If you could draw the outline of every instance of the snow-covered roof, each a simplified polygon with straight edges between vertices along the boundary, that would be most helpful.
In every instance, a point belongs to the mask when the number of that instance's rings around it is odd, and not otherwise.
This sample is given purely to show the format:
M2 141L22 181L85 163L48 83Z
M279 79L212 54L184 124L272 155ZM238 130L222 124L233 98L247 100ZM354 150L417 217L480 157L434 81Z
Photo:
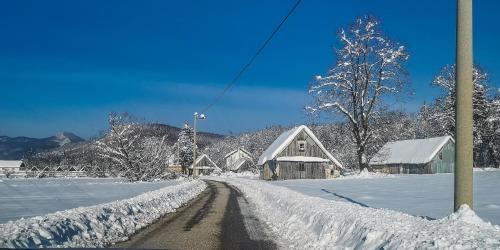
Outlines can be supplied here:
M198 165L202 159L206 158L212 165L212 168L217 170L220 171L222 170L207 156L209 155L203 154L196 159L195 164L197 165L196 168L199 169L206 169L202 167L208 167L206 166L200 166ZM188 168L191 169L193 168L193 164Z
M22 162L23 161L11 160L0 160L0 168L19 168L21 166Z
M269 146L259 158L258 165L262 165L266 162L273 159L286 148L301 131L305 131L315 142L320 148L334 164L341 168L343 167L338 160L331 155L308 127L304 125L301 125L284 132Z
M318 157L299 156L285 156L283 157L279 157L278 156L277 161L292 162L327 162L331 160L327 159L326 159Z
M451 136L441 136L443 137L438 137L423 139L406 140L389 142L383 146L370 162L371 165L386 164L425 164L431 161L446 143L450 140L454 141Z
M240 160L231 166L229 166L229 169L233 171L235 171L239 170L244 163L248 161L253 163L253 160L249 158L241 158Z
M225 159L235 153L239 151L239 150L243 152L249 156L250 158L252 155L252 154L243 148L239 148L237 149L232 151L227 154L222 158Z

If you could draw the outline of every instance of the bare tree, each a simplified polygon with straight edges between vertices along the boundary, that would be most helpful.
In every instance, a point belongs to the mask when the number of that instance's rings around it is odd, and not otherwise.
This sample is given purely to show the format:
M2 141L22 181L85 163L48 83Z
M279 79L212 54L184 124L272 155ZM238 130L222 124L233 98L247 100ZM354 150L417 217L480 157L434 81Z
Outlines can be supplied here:
M110 128L108 134L102 139L96 142L99 149L99 154L103 157L111 160L116 168L116 172L132 181L145 180L149 180L162 177L169 162L172 156L172 151L168 143L166 136L158 137L155 135L146 135L143 133L145 125L140 123L137 119L125 113L121 114L112 113L109 117L109 122Z
M308 91L314 98L314 104L307 108L310 112L318 112L325 111L340 114L343 119L347 120L352 132L353 138L357 147L357 162L360 169L365 168L367 164L366 150L369 145L374 142L374 128L371 123L380 113L383 103L384 96L394 95L402 92L407 82L407 74L403 63L408 60L409 56L404 46L402 46L386 37L380 30L380 20L370 15L355 19L348 29L341 28L338 34L341 47L335 50L336 64L327 72L326 76L317 76Z

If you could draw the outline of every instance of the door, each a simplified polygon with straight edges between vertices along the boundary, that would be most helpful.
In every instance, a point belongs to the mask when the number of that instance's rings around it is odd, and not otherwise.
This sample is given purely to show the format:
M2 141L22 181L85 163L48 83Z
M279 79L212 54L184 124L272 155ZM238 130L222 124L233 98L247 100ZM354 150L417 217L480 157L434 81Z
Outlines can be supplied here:
M299 178L302 179L306 178L305 163L303 162L299 162Z

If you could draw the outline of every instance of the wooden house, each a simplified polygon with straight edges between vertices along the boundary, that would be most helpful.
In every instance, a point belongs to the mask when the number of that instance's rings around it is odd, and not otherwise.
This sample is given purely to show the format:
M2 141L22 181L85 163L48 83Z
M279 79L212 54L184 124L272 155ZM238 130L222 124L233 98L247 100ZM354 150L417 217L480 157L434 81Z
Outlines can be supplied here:
M189 167L189 171L195 175L207 175L213 173L222 172L222 171L205 153L197 158L194 165L195 165L194 170L193 168L193 164Z
M446 136L433 138L395 141L386 143L378 153L373 158L368 165L375 171L384 172L394 174L423 174L446 173L453 173L455 165L454 161L455 143L452 137Z
M238 148L238 149L232 151L224 156L225 163L226 165L226 169L233 172L238 172L245 171L251 169L254 165L254 163L252 155L246 150L242 148Z
M257 165L261 171L261 178L266 180L303 179L323 179L332 177L343 168L339 161L332 156L308 127L304 125L301 125L282 133L265 151L260 157Z

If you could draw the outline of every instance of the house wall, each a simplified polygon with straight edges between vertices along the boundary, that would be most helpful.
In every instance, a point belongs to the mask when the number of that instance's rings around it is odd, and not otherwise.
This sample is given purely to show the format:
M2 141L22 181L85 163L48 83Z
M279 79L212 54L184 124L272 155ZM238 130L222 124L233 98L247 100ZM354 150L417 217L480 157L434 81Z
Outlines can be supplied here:
M197 163L196 162L196 166L208 166L212 167L213 166L211 162L205 157L202 159Z
M304 171L300 171L300 167L299 166L300 162L278 162L279 166L279 172L278 179L282 180L291 179L326 179L325 167L326 163L312 162L303 162L304 166Z
M278 166L277 170L278 174L277 179L281 180L290 179L326 179L326 169L333 165L332 161L327 163L321 162L303 162L304 166L304 171L300 171L299 166L299 162L285 162L283 161L277 162ZM328 157L315 142L305 131L301 131L285 149L274 158L286 156L302 156L317 157L325 159L328 159ZM272 180L272 173L267 162L261 167L261 178L267 180ZM299 141L305 141L305 150L303 151L299 150Z
M452 173L454 172L455 162L455 145L453 141L449 140L447 144L444 146L442 148L431 161L431 165L432 173ZM439 156L441 155L442 157Z
M243 151L239 149L234 153L226 158L226 167L232 166L233 165L238 162L241 158L250 158L252 157Z
M294 139L277 157L288 156L305 156L318 157L326 159L328 159L327 155L326 155L310 136L304 131L301 131ZM306 142L305 148L304 152L299 150L298 141L303 140Z

